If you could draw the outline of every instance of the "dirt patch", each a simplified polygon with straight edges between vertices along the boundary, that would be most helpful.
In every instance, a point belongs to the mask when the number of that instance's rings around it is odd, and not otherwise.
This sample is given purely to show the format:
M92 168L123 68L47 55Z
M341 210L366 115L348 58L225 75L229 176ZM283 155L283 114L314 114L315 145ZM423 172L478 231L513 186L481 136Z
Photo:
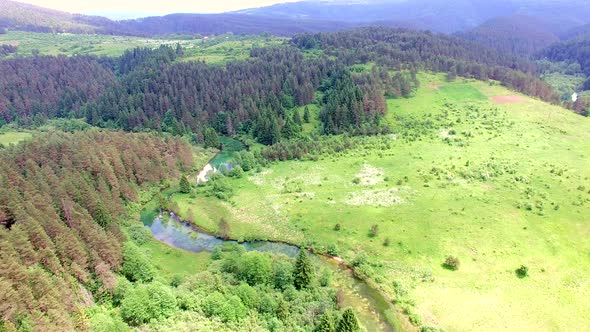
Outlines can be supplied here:
M264 185L266 176L272 173L272 170L266 170L259 173L256 173L248 178L253 183L259 186L260 186Z
M507 95L505 96L497 96L491 97L491 101L497 104L517 103L525 101L525 98L521 97L522 96L511 95Z
M372 165L365 164L356 176L359 180L361 185L374 185L379 183L383 181L384 172L382 169L371 166Z
M358 206L363 206L367 205L372 206L391 206L404 203L404 200L398 195L400 190L393 188L395 189L383 190L367 190L359 192L351 193L349 197L345 202L347 205Z
M431 89L438 90L440 89L440 85L435 83L430 83L426 86Z

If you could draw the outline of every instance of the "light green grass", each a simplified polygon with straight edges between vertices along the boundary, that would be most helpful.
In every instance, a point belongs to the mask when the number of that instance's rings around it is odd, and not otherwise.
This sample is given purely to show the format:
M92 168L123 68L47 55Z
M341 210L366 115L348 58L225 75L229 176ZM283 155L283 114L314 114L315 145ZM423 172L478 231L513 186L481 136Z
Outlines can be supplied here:
M262 172L232 181L236 192L231 204L207 197L174 196L183 210L192 210L197 223L214 230L220 217L229 220L233 237L276 239L323 248L335 243L344 259L351 261L362 251L369 255L371 276L394 297L393 281L397 281L409 291L399 298L409 310L420 315L423 325L439 326L449 331L473 331L516 330L520 331L581 330L590 323L590 247L590 167L590 119L527 97L522 103L494 105L487 98L515 93L497 85L460 79L452 83L445 82L443 76L421 74L421 88L412 99L388 100L389 113L387 119L397 131L396 136L368 138L354 150L334 156L322 156L319 161L294 161L277 163ZM447 255L456 255L462 263L458 271L448 271L441 266ZM522 264L529 266L530 277L518 279L514 271ZM294 183L301 188L298 193L285 193L285 183ZM379 226L379 236L370 239L368 233L373 223ZM352 183L357 176L368 181L367 185ZM390 238L391 246L383 247L384 238ZM337 223L341 224L341 231L332 230ZM383 206L389 200L398 204ZM430 87L428 83L439 85L438 89Z
M27 132L8 131L4 133L0 133L0 144L5 145L17 144L21 141L28 139L32 137L32 134Z
M18 52L10 56L31 56L36 49L42 55L65 55L69 56L76 55L121 56L126 50L138 47L151 47L155 48L161 45L173 45L180 44L185 50L185 56L180 60L184 61L201 60L208 63L221 64L233 60L246 59L250 54L250 50L254 47L261 47L285 43L283 38L254 36L250 37L225 35L213 37L209 39L196 39L190 40L169 38L159 39L121 36L57 33L53 34L12 31L0 36L0 44L9 44L18 46Z

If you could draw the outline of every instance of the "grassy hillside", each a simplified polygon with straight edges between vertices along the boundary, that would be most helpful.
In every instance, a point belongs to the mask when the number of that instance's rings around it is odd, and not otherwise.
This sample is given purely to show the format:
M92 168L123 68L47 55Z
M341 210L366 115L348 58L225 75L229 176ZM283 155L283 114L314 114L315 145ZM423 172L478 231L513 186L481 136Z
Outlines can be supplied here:
M196 223L214 230L222 217L229 221L232 236L238 238L268 238L309 245L317 249L335 252L373 278L391 295L397 298L397 306L416 326L438 326L450 331L525 330L576 330L590 324L590 283L589 244L590 226L585 221L590 211L590 120L553 106L514 93L500 86L476 81L445 82L441 75L422 75L420 88L415 97L388 101L388 119L396 134L387 137L359 138L355 149L336 154L319 156L317 161L294 161L277 163L258 173L229 182L236 192L229 203L211 197L180 195L173 196L184 214L190 210ZM457 257L461 265L455 272L442 266L448 254ZM528 268L528 276L520 279L515 270L524 265Z

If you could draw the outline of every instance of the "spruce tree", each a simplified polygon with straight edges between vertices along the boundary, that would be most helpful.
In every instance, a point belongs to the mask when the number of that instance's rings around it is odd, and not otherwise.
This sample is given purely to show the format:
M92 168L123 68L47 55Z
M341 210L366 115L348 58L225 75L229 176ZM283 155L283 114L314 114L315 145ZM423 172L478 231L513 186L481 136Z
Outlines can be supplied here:
M304 114L303 119L305 123L310 123L310 113L309 108L307 105L304 110Z
M297 289L301 289L310 287L314 276L314 272L313 267L309 258L304 249L301 249L296 261L294 273L294 285Z
M180 192L186 194L190 193L191 191L191 186L186 176L184 174L181 178L179 186L180 186Z
M299 110L295 110L293 116L293 122L299 126L303 125L302 124L302 120L300 115Z
M360 327L359 326L358 321L352 309L351 308L347 308L344 312L342 317L338 323L336 330L338 332L355 332L360 331Z
M335 328L334 323L332 317L328 313L324 313L321 318L319 322L316 326L314 330L314 332L335 332Z

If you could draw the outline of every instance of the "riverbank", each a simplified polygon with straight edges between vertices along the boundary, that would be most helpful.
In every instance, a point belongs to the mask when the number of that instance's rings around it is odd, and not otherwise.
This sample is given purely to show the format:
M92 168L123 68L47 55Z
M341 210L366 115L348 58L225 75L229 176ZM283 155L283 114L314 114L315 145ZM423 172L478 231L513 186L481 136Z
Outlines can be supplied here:
M394 301L385 294L374 281L362 275L350 264L346 262L341 258L323 253L317 253L309 248L304 248L315 256L319 264L324 267L329 267L335 275L346 305L352 307L358 312L359 318L364 320L364 324L369 331L377 330L390 332L397 331L407 331L412 329L406 328L399 318L400 313L393 305ZM174 213L165 211L169 223L173 222L174 224L165 226L161 215L155 218L151 224L146 225L152 232L155 238L164 243L173 247L194 252L213 251L215 247L220 246L224 243L231 242L238 243L246 247L250 251L254 250L286 254L291 257L295 257L296 253L291 249L295 248L300 249L298 245L279 241L241 241L230 236L223 239L219 237L212 231L192 222L184 220Z

